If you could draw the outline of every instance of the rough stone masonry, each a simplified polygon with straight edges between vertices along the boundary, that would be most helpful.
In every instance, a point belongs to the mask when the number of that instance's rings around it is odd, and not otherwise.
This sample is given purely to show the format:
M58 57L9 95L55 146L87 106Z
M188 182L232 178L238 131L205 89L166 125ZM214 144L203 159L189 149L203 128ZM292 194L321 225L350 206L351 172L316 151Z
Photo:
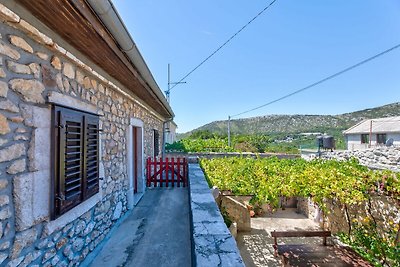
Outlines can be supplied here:
M130 118L137 118L144 122L144 155L152 155L152 132L155 128L162 134L162 121L136 100L124 94L110 81L101 76L74 56L10 10L0 4L0 94L0 266L76 266L103 240L113 225L127 210L127 165L126 134ZM100 193L87 204L88 208L83 214L73 213L58 221L50 221L48 209L50 198L50 157L50 130L51 106L49 102L60 103L100 114L101 163L100 180Z
M390 146L392 147L381 146L383 147L370 148L372 149L359 150L349 151L351 150L341 151L327 152L326 154L322 154L322 157L328 159L347 160L351 158L355 158L359 160L360 164L364 165L371 168L380 169L387 169L395 171L399 171L400 163L400 147Z

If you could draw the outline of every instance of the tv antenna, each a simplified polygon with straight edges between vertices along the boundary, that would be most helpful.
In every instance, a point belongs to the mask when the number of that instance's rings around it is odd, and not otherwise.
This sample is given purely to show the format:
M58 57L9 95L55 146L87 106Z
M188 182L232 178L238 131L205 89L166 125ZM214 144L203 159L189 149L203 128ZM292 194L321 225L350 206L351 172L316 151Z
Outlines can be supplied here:
M182 81L178 82L171 82L170 79L170 65L168 62L168 87L166 91L165 92L166 98L168 103L170 103L170 97L171 85L176 86L174 85L183 84L187 83Z

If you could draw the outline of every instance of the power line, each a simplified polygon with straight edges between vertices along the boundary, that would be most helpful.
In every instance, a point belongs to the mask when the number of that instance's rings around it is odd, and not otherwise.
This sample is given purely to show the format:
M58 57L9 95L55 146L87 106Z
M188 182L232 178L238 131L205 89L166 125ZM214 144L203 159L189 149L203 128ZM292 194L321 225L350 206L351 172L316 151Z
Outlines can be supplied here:
M239 116L264 107L280 101L294 95L309 89L318 85L334 78L343 74L360 66L369 62L394 50L400 47L400 43L386 50L366 59L356 64L346 68L336 73L318 81L312 84L288 94L271 101L265 104L256 107L237 114L230 116L230 118Z
M189 72L175 84L170 88L170 90L174 88L177 84L182 82L184 80L201 66L213 56L226 45L233 39L250 24L256 19L270 7L278 0L274 0L269 4L254 17L240 29L234 34L225 42L220 46L213 52L201 62L194 68Z

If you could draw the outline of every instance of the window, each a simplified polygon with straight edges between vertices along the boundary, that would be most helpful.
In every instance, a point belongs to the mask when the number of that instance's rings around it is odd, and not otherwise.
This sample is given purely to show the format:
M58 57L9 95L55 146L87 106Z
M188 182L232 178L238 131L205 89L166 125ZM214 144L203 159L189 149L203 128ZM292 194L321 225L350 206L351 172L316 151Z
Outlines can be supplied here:
M377 134L377 144L385 144L386 142L386 134Z
M361 143L364 144L368 144L369 142L369 134L361 134Z
M63 214L94 195L99 191L99 118L95 115L58 106L53 106L52 154L53 178L53 205L51 209L52 220Z
M154 157L158 156L159 152L159 132L157 130L153 130L153 135L154 141L153 139L154 148L153 153L154 151Z

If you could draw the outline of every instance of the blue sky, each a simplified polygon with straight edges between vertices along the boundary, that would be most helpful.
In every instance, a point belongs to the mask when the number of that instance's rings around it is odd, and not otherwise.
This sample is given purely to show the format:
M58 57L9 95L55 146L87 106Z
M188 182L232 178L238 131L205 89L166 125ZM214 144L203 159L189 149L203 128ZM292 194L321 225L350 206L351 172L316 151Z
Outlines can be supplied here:
M225 120L227 117L263 104L306 86L338 71L400 43L400 0L279 0L218 53L186 79L187 83L175 87L171 92L171 105L176 115L175 120L178 125L178 132L185 132L215 120ZM178 81L266 6L271 1L217 0L187 1L181 0L145 0L141 1L113 0L115 5L160 87L164 91L167 87L167 64L171 63L171 81ZM272 105L244 115L239 118L273 114L340 114L400 101L400 48L335 79Z

